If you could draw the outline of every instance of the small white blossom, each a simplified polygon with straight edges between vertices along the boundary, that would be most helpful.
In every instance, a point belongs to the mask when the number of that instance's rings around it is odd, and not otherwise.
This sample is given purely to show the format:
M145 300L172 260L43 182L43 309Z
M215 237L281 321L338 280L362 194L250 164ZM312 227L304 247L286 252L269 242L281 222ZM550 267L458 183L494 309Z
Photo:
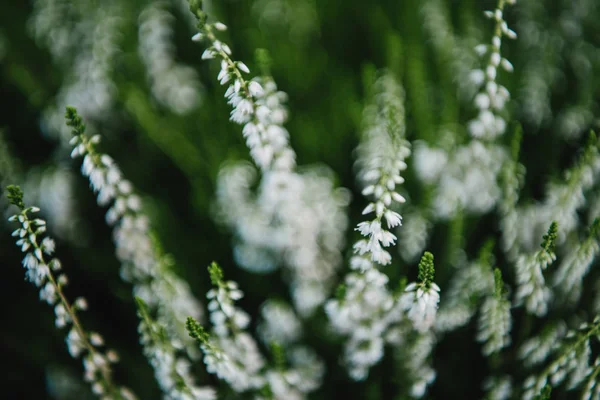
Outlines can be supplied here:
M479 331L476 339L484 343L483 350L483 354L488 355L497 352L511 343L510 333L511 325L510 302L503 298L494 295L488 296L481 307L479 325Z
M412 321L415 328L421 332L426 332L434 324L440 297L439 293L440 289L438 285L433 282L428 289L415 283L410 283L405 290L406 292L403 296L403 303L408 312L408 318Z
M551 295L550 290L545 283L543 271L557 258L552 249L557 236L557 224L553 222L547 234L544 238L543 248L534 253L527 255L522 255L517 259L516 266L516 277L517 287L515 297L515 304L520 306L524 304L528 312L541 316L546 315L549 300Z

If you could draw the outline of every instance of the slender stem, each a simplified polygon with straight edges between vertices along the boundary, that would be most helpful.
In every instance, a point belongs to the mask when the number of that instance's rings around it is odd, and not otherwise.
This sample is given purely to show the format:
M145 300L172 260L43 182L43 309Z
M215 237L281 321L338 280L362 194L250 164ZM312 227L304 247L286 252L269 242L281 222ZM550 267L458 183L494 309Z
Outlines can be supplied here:
M87 335L82 326L72 306L62 291L62 287L53 276L50 266L48 269L48 278L51 283L60 297L61 301L70 317L73 324L84 345L93 358L97 355L101 357L89 340ZM112 382L111 375L111 369L108 361L103 365L99 367L104 381L105 387L110 393L115 394L120 398L122 398L119 391ZM33 224L29 223L27 230L29 237L35 237L36 241L30 241L34 249L38 250L41 255L40 262L45 265L48 265L44 258L43 252L37 242L37 236L32 229ZM29 222L30 220L26 212L22 212L22 214Z

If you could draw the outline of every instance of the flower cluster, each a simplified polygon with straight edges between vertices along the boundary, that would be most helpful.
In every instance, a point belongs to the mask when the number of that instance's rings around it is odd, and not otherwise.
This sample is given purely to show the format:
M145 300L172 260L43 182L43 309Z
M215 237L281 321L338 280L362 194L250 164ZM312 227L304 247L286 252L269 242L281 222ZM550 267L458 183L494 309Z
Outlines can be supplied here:
M539 354L534 363L529 359L530 364L538 364L549 358L552 359L540 372L530 376L525 381L523 387L523 400L530 400L548 384L555 387L561 384L567 379L566 383L567 389L573 389L583 384L583 392L581 398L586 399L595 398L600 392L596 381L600 368L600 362L597 358L590 366L591 350L591 339L597 336L600 329L600 317L596 317L592 324L582 323L577 330L569 330L565 336L562 329L562 334L555 338L551 345L536 349L536 339L532 339L526 344L527 348L521 352L521 357L526 357L528 353L535 352ZM546 342L556 331L550 330L542 333Z
M590 132L585 148L578 158L574 166L564 173L565 179L548 184L546 188L546 198L542 202L516 208L516 217L512 217L518 222L512 228L515 251L521 252L529 251L537 246L538 237L546 228L547 221L556 220L561 228L556 244L562 244L580 224L579 212L585 205L587 195L597 182L600 175L600 142L594 133ZM593 213L592 219L596 217Z
M512 324L510 309L511 305L505 293L504 284L500 270L497 267L494 272L495 285L495 289L494 293L486 298L481 308L479 323L479 331L476 339L484 343L483 352L486 356L497 352L511 343L510 332Z
M564 339L567 332L567 328L565 324L561 322L559 323L552 323L544 327L542 331L537 335L525 341L518 350L518 355L526 367L532 367L541 363L546 360L548 356L554 349L557 343Z
M307 393L319 387L323 373L323 368L313 355L304 348L298 348L290 354L290 368L285 368L285 356L279 354L283 350L277 346L274 352L278 355L276 368L271 368L259 350L257 343L246 330L250 321L248 314L236 307L235 302L244 296L234 281L224 281L222 269L214 262L209 268L209 274L215 288L208 292L210 318L213 325L213 336L209 335L196 320L189 317L186 324L190 336L198 342L205 356L204 360L208 371L226 382L235 391L239 393L251 391L262 399L261 393L270 393L271 398L278 400L291 399L304 399Z
M302 334L302 326L300 321L291 307L286 303L280 300L267 299L261 306L261 315L262 319L258 326L258 331L262 340L265 344L276 343L287 345L298 341Z
M544 235L540 250L532 254L522 255L517 259L516 266L516 279L517 287L514 301L516 306L525 304L527 311L541 317L546 314L550 297L550 289L546 286L543 272L556 258L554 248L558 233L558 223L552 222L546 235Z
M144 351L155 371L155 377L163 393L166 400L213 400L217 398L214 389L207 387L200 387L195 384L191 372L191 364L187 359L178 355L178 350L174 347L165 331L164 327L151 318L150 311L142 299L136 298L140 320L138 330L141 343L144 347Z
M562 293L566 294L571 301L577 301L581 295L583 284L583 279L587 274L596 257L600 252L600 218L596 218L591 227L588 237L577 245L575 244L560 264L553 278L553 285Z
M205 355L204 360L208 372L212 373L229 384L237 392L242 392L250 390L258 390L264 386L264 380L260 373L266 363L254 339L245 331L250 321L248 314L234 306L234 302L242 298L243 294L238 288L237 283L231 281L225 282L220 268L215 262L209 268L210 277L215 287L206 294L209 301L210 319L213 324L214 333L216 337L214 341L208 341L208 335L200 337L196 331L201 328L193 318L188 318L186 326L191 337L200 342L201 348Z
M289 134L283 126L288 114L282 104L287 98L286 93L278 92L276 86L272 79L268 79L261 83L261 79L246 80L243 76L251 71L242 61L232 61L230 47L216 38L215 31L221 31L226 30L226 26L219 22L209 24L204 24L200 32L193 36L194 41L208 40L210 45L202 55L202 59L212 59L218 57L221 61L221 69L217 78L222 85L230 83L225 94L229 104L233 107L230 118L233 122L243 125L243 133L251 155L258 166L264 171L274 170L291 171L295 166L295 152L290 148L288 140ZM204 14L200 9L198 13Z
M141 211L141 199L134 191L132 184L126 179L113 159L107 155L99 153L95 146L101 141L99 136L88 138L85 133L85 126L74 108L69 107L66 112L67 124L73 128L73 137L71 142L73 146L72 157L83 157L82 173L89 178L91 187L96 192L99 205L113 204L106 213L106 222L114 227L113 234L117 256L122 263L121 274L123 279L133 284L134 295L142 299L152 311L156 311L159 322L165 326L172 343L178 347L182 347L182 340L187 342L185 348L191 358L196 358L197 352L191 340L185 340L185 315L192 315L196 318L202 317L202 308L191 292L188 284L173 272L170 258L162 254L160 249L150 234L149 220Z
M547 189L547 195L540 217L551 215L554 220L556 220L561 228L561 234L558 241L561 242L578 226L579 221L577 212L585 203L585 192L592 187L598 182L600 174L600 142L594 132L590 132L586 146L576 165L565 173L565 183L551 183Z
M386 286L389 280L387 276L376 269L372 268L362 273L351 273L346 276L344 283L338 290L338 295L336 299L329 300L326 304L325 309L331 324L338 334L349 336L345 343L344 358L351 377L356 380L362 380L366 378L370 368L382 359L384 351L385 337L391 325L403 319L403 313L396 305L396 299L388 290Z
M512 380L510 376L504 375L503 376L491 377L486 379L483 384L483 388L486 392L486 399L491 400L509 400L513 390Z
M517 35L513 30L509 29L504 18L504 4L514 4L516 0L505 1L501 0L494 11L486 11L485 15L489 18L494 20L496 24L491 46L483 44L477 46L475 50L479 55L489 57L485 70L475 70L471 72L471 80L482 87L482 91L475 96L474 102L479 111L478 116L468 124L468 129L471 135L476 138L492 139L503 134L506 128L506 121L498 113L502 111L510 95L507 89L496 81L499 66L509 72L513 72L513 66L506 58L501 57L501 45L503 37L515 39Z
M405 366L407 374L412 380L409 392L410 396L414 398L421 398L425 395L427 387L432 384L436 377L436 372L430 364L431 353L435 346L436 342L433 332L427 332L418 336L411 342L407 343L408 349L405 355L406 361Z
M433 226L432 222L426 217L426 213L413 210L412 212L406 213L401 229L397 229L398 241L398 245L397 247L401 257L407 262L415 262L423 252L427 244L428 238Z
M177 114L186 114L193 110L198 104L201 99L201 92L202 88L196 72L192 67L178 63L175 61L173 38L174 34L172 25L175 17L167 10L168 2L160 1L147 5L141 13L139 19L139 54L146 67L153 95L156 100Z
M74 302L70 302L63 293L63 288L68 282L68 278L62 271L62 265L59 259L52 257L56 246L54 240L45 235L46 229L46 221L39 218L33 218L29 215L41 211L36 207L26 207L23 201L23 193L19 187L7 186L7 195L10 202L19 208L19 213L10 217L8 221L20 223L21 227L15 230L11 235L17 239L16 243L25 255L22 263L26 271L26 278L40 289L39 299L54 307L56 317L55 322L57 328L70 327L66 340L68 350L73 358L78 358L83 355L84 379L89 382L94 393L104 399L134 400L135 396L127 389L116 385L112 380L111 364L118 362L118 355L112 350L103 350L104 340L100 334L86 331L79 320L78 311L83 311L87 309L87 301L82 297L77 298Z
M385 74L375 82L373 89L375 93L371 103L365 109L363 115L363 139L357 150L360 170L359 176L363 182L363 195L372 197L372 200L363 211L363 215L374 214L373 220L360 222L355 229L365 238L356 242L353 247L355 253L350 262L351 268L363 271L373 268L374 264L386 265L391 263L391 254L384 249L394 244L397 237L388 230L401 225L402 217L393 210L394 206L405 202L405 198L397 192L396 186L404 182L404 178L400 174L407 167L405 160L410 154L409 144L404 138L405 133L403 96L403 91L391 75Z
M455 216L462 210L479 214L487 212L493 208L500 198L502 193L498 185L498 176L507 157L506 151L500 146L473 140L468 144L461 146L449 152L422 144L415 147L415 168L419 178L434 187L433 210L435 216L442 219L449 219Z
M277 301L268 299L261 307L261 320L258 326L258 332L265 345L270 345L273 355L275 367L266 372L265 378L275 398L299 400L305 398L305 394L314 391L320 387L324 376L325 368L322 361L313 350L302 344L302 334L300 321L291 307L282 301ZM286 353L289 360L289 364L293 368L286 368Z
M406 167L405 159L411 152L404 138L404 126L403 91L391 75L385 74L376 81L373 88L373 99L365 109L363 115L364 124L363 139L358 148L360 175L364 183L363 195L372 196L373 200L364 210L363 214L375 214L373 220L361 222L356 228L364 238L353 244L354 254L350 261L350 267L356 271L346 275L339 297L329 301L325 308L331 323L338 333L349 336L345 349L345 358L351 377L358 380L365 379L370 368L382 358L386 332L392 324L401 320L403 316L402 310L396 306L396 298L385 288L389 278L375 268L375 264L386 265L391 263L391 255L385 248L395 243L396 237L389 230L401 224L401 216L391 207L406 200L396 190L396 186L404 181L400 174Z
M340 250L343 246L345 232L348 222L344 212L349 196L345 190L333 188L331 173L323 168L304 169L302 173L268 173L260 182L256 193L250 191L257 177L255 168L245 163L239 163L221 168L217 184L217 202L220 220L236 232L234 256L240 266L254 272L269 272L281 264L289 274L292 296L296 308L303 317L310 314L327 299L336 278L336 272L342 261Z
M384 345L388 343L400 348L404 346L416 346L420 343L428 349L411 356L408 366L412 366L410 377L414 378L412 382L414 395L419 398L424 394L426 386L435 379L435 373L426 363L435 341L429 329L434 322L439 298L439 288L433 281L433 256L426 251L419 264L419 283L412 283L404 288L402 284L398 294L392 294L387 290L388 277L373 267L365 272L354 272L346 276L345 283L338 288L337 298L329 301L325 308L331 323L338 333L349 336L345 345L344 358L351 377L356 380L362 380L366 378L371 367L380 361L384 353ZM418 335L414 338L409 337L412 327L417 330Z

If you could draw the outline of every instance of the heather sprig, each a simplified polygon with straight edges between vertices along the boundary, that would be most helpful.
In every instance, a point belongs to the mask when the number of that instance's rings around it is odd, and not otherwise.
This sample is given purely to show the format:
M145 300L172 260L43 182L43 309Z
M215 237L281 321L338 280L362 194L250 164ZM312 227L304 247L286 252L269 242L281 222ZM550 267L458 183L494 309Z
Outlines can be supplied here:
M21 227L13 232L12 236L17 238L17 244L25 255L23 262L26 272L26 278L40 289L40 299L54 307L56 317L55 322L57 328L63 328L70 327L66 340L69 352L73 358L83 357L84 373L84 379L90 383L93 393L99 397L123 400L131 400L137 397L128 389L115 384L112 377L112 365L118 361L118 355L112 350L104 348L104 340L100 334L86 330L79 319L78 312L87 310L87 302L85 298L79 297L73 302L69 301L65 295L63 289L68 283L67 275L62 272L62 264L58 258L53 257L56 245L53 239L46 235L46 221L40 218L33 218L32 214L38 213L40 209L36 207L26 207L23 198L23 192L19 186L8 185L6 189L6 195L10 203L18 208L20 212L10 217L8 221L20 223Z
M356 242L353 247L355 255L350 262L351 268L363 271L373 268L375 264L384 265L391 263L391 255L385 248L395 244L396 236L388 230L401 225L402 217L393 209L407 200L395 188L405 181L401 174L407 167L405 160L410 154L410 147L405 138L404 107L404 97L403 90L390 73L385 73L374 83L372 98L363 113L363 139L357 150L359 155L357 163L360 168L359 176L364 183L362 194L373 199L363 211L363 215L374 214L373 219L361 222L355 228L364 238Z
M543 271L556 260L554 249L558 234L558 226L557 222L553 221L547 231L540 246L541 249L534 253L522 255L516 260L516 280L517 286L514 300L514 304L518 306L524 304L528 312L538 316L542 316L546 314L548 310L548 303L550 299L550 290L545 282Z
M494 268L494 292L488 295L481 306L478 331L477 340L484 343L483 352L486 356L497 352L511 344L510 330L512 326L511 311L510 313L511 305L508 299L500 268Z
M293 398L301 399L320 385L323 373L322 364L307 347L290 348L289 362L284 362L284 350L282 342L277 345L273 354L274 362L269 364L260 351L257 343L247 331L250 320L249 316L235 305L236 301L242 298L243 294L234 281L225 281L222 268L214 262L207 268L214 288L206 294L209 300L210 319L212 323L212 334L208 333L194 318L188 317L186 324L189 336L195 340L204 354L204 362L208 371L224 381L237 393L251 392L260 398L266 393L269 399L282 400Z
M571 302L578 300L581 295L583 288L584 280L600 251L600 218L596 218L593 222L585 239L572 246L560 264L553 278L552 284L557 291L563 295L566 295Z
M521 125L517 124L511 139L511 157L506 160L501 172L502 199L499 203L500 220L502 240L502 247L505 252L512 261L516 260L519 250L518 232L519 218L519 213L517 207L521 188L524 181L525 170L523 165L519 161L519 156L523 133Z
M435 272L433 255L429 252L425 252L420 261L418 267L418 282L414 282L408 285L405 290L406 294L404 307L408 310L408 318L412 321L415 328L421 332L426 332L434 324L440 297L439 293L440 289L438 285L433 282Z
M187 283L173 272L171 258L164 254L159 243L151 234L149 218L143 213L141 198L134 191L133 184L124 178L120 169L111 157L98 151L96 147L100 140L98 135L89 138L85 133L87 128L74 107L67 107L66 114L67 125L71 127L73 136L70 143L74 147L71 157L83 157L82 173L89 178L92 190L97 193L98 204L102 206L112 204L105 215L108 224L114 226L113 235L117 256L122 264L120 277L133 284L134 295L142 299L151 311L156 313L157 322L165 327L172 345L179 350L183 347L190 359L196 359L198 351L185 333L185 316L190 314L200 319L203 313L200 303L195 299ZM165 373L161 365L153 363L156 373L161 375ZM168 390L168 384L162 387ZM169 364L175 369L176 364Z
M596 317L592 323L582 323L577 330L571 330L543 354L543 359L550 359L543 370L528 377L525 381L523 387L523 400L529 400L542 391L547 384L556 387L562 384L567 379L566 383L567 389L574 389L584 384L581 399L587 399L600 394L600 389L595 383L595 378L599 372L598 367L600 361L596 360L590 367L591 349L590 339L597 338L600 331L600 318Z
M392 255L385 249L395 244L396 237L390 230L400 225L402 217L393 209L406 200L398 192L396 186L404 182L401 172L407 167L405 160L410 154L410 147L405 138L404 107L404 92L391 73L385 72L373 84L371 97L363 112L363 133L361 142L357 148L358 156L359 177L363 184L362 194L373 199L363 211L363 215L374 215L356 226L362 237L353 246L354 255L350 258L350 266L353 271L347 274L335 297L327 302L325 308L331 323L339 333L348 337L345 345L344 356L351 378L361 381L367 377L369 369L383 357L385 337L391 325L403 319L403 313L397 305L397 299L386 287L389 278L376 267L391 264Z
M165 327L152 318L150 309L141 298L136 297L137 310L140 321L138 329L141 343L144 349L144 353L154 368L156 380L164 394L164 398L168 400L215 400L217 396L213 388L196 386L192 375L191 364L186 358L181 356L179 349L173 346ZM188 323L190 316L186 322L186 327L189 331Z
M586 144L583 151L572 168L565 172L565 180L564 184L552 184L548 186L548 196L544 205L549 213L554 213L556 220L561 227L563 233L560 242L578 225L577 210L581 208L585 202L585 191L593 186L598 180L597 178L600 172L600 141L594 131L590 131Z
M260 79L247 80L244 75L251 72L244 62L233 60L230 47L218 39L216 33L228 29L222 22L207 22L207 16L201 7L201 1L190 1L190 8L192 12L198 19L198 26L199 32L193 36L192 40L197 41L207 40L209 46L202 55L202 59L210 59L217 58L221 60L221 69L217 78L221 85L230 84L225 94L233 108L231 115L231 120L244 126L243 133L251 155L256 163L262 171L276 170L281 171L289 171L294 169L296 155L289 145L288 140L289 133L282 125L288 115L282 107L271 107L270 103L266 101L270 93L277 91L273 79L267 79L261 84Z
M508 90L496 81L499 67L508 72L513 72L513 65L505 58L501 56L501 46L503 38L515 39L517 35L513 30L509 29L504 17L505 4L515 4L517 0L499 0L495 10L485 12L486 17L495 21L495 26L491 45L481 44L474 49L479 55L489 57L484 70L473 70L470 78L483 89L475 97L474 102L479 111L478 116L468 124L468 129L473 138L492 139L503 134L506 128L506 121L501 115L510 96Z

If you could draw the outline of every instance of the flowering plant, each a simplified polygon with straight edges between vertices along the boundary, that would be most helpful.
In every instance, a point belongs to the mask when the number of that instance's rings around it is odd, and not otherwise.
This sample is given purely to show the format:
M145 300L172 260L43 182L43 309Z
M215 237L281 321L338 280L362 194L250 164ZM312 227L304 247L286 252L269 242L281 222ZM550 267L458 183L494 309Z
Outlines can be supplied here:
M109 0L101 5L89 0L35 0L30 10L11 9L17 24L27 19L28 43L51 62L32 65L16 50L13 30L0 28L0 62L20 111L7 117L7 126L0 136L0 170L4 239L0 241L6 273L7 322L1 332L6 369L33 373L2 373L6 398L211 399L499 399L600 398L598 342L600 327L600 277L596 271L600 250L600 142L597 136L600 61L597 18L600 7L587 0L548 2L498 0L489 11L474 4L451 5L441 0L371 3L270 0L216 2L195 0ZM37 297L54 309L54 330L44 308L30 301ZM53 349L64 341L70 357L82 360L83 368ZM37 293L20 278L19 261Z

